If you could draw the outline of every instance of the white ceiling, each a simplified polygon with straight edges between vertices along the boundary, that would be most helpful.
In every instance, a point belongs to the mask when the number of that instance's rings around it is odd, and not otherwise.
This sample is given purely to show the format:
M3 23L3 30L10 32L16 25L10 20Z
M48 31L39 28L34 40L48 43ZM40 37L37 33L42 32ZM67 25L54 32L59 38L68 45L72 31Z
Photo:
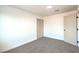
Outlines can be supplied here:
M52 5L52 8L50 9L45 8L48 6L46 5L15 5L12 7L14 7L25 10L26 11L33 13L40 16L47 16L59 13L67 12L70 11L78 9L77 8L77 6L75 5ZM55 10L59 10L60 11L55 11Z

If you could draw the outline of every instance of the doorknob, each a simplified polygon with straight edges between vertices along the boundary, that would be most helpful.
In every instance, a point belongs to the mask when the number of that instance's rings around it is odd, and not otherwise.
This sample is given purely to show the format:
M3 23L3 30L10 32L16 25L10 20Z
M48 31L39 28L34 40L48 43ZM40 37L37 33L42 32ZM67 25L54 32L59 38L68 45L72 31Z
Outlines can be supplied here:
M77 32L79 30L77 27Z
M66 31L65 28L64 31Z

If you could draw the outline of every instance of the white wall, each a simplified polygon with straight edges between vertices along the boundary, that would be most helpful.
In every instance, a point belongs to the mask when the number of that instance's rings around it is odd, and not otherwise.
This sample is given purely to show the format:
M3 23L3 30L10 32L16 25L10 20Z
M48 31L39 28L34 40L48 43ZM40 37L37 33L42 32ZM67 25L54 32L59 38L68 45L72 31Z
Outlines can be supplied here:
M14 48L15 47L19 46L25 43L35 40L37 38L36 25L36 19L39 18L39 17L33 14L23 11L19 9L7 6L3 6L1 7L0 5L0 51L3 51Z
M53 15L49 16L43 17L44 21L44 36L57 39L64 40L64 16L65 16L72 13L76 13L76 11L71 11L69 12L68 12L60 14Z

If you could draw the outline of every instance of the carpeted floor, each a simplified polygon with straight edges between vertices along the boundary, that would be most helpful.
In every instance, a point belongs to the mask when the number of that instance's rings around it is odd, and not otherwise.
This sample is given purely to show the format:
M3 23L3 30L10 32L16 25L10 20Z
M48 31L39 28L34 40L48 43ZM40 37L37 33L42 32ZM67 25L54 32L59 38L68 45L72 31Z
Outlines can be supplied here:
M29 43L25 44L21 46L5 52L3 53L79 53L79 48L78 48L75 46L60 40L53 39L45 37L41 37L43 38L39 38L39 39Z

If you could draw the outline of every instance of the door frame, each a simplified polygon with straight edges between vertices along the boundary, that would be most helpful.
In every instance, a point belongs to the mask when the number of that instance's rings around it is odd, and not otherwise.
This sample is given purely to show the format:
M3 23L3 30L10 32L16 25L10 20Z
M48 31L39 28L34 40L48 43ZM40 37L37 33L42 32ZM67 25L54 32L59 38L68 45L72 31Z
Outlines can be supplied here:
M79 47L78 46L78 42L77 44L78 39L78 35L77 28L77 17L76 20L76 42L75 46ZM65 26L64 28L64 41L65 39ZM74 13L75 16L77 16L77 13ZM72 12L72 14L73 14L73 13ZM68 15L69 15L69 14L68 13ZM67 15L66 14L66 16L67 16ZM65 17L65 16L64 15L64 17ZM64 23L64 25L65 25L65 24Z
M38 38L43 37L44 34L44 20L40 18L38 18L36 19L36 23L37 23L37 40ZM38 29L39 27L38 27L38 20L42 20L43 24L42 24L42 28L41 28L42 31L41 31L41 33L40 32L38 32L40 30ZM40 33L41 35L39 36ZM41 34L42 33L42 34Z

